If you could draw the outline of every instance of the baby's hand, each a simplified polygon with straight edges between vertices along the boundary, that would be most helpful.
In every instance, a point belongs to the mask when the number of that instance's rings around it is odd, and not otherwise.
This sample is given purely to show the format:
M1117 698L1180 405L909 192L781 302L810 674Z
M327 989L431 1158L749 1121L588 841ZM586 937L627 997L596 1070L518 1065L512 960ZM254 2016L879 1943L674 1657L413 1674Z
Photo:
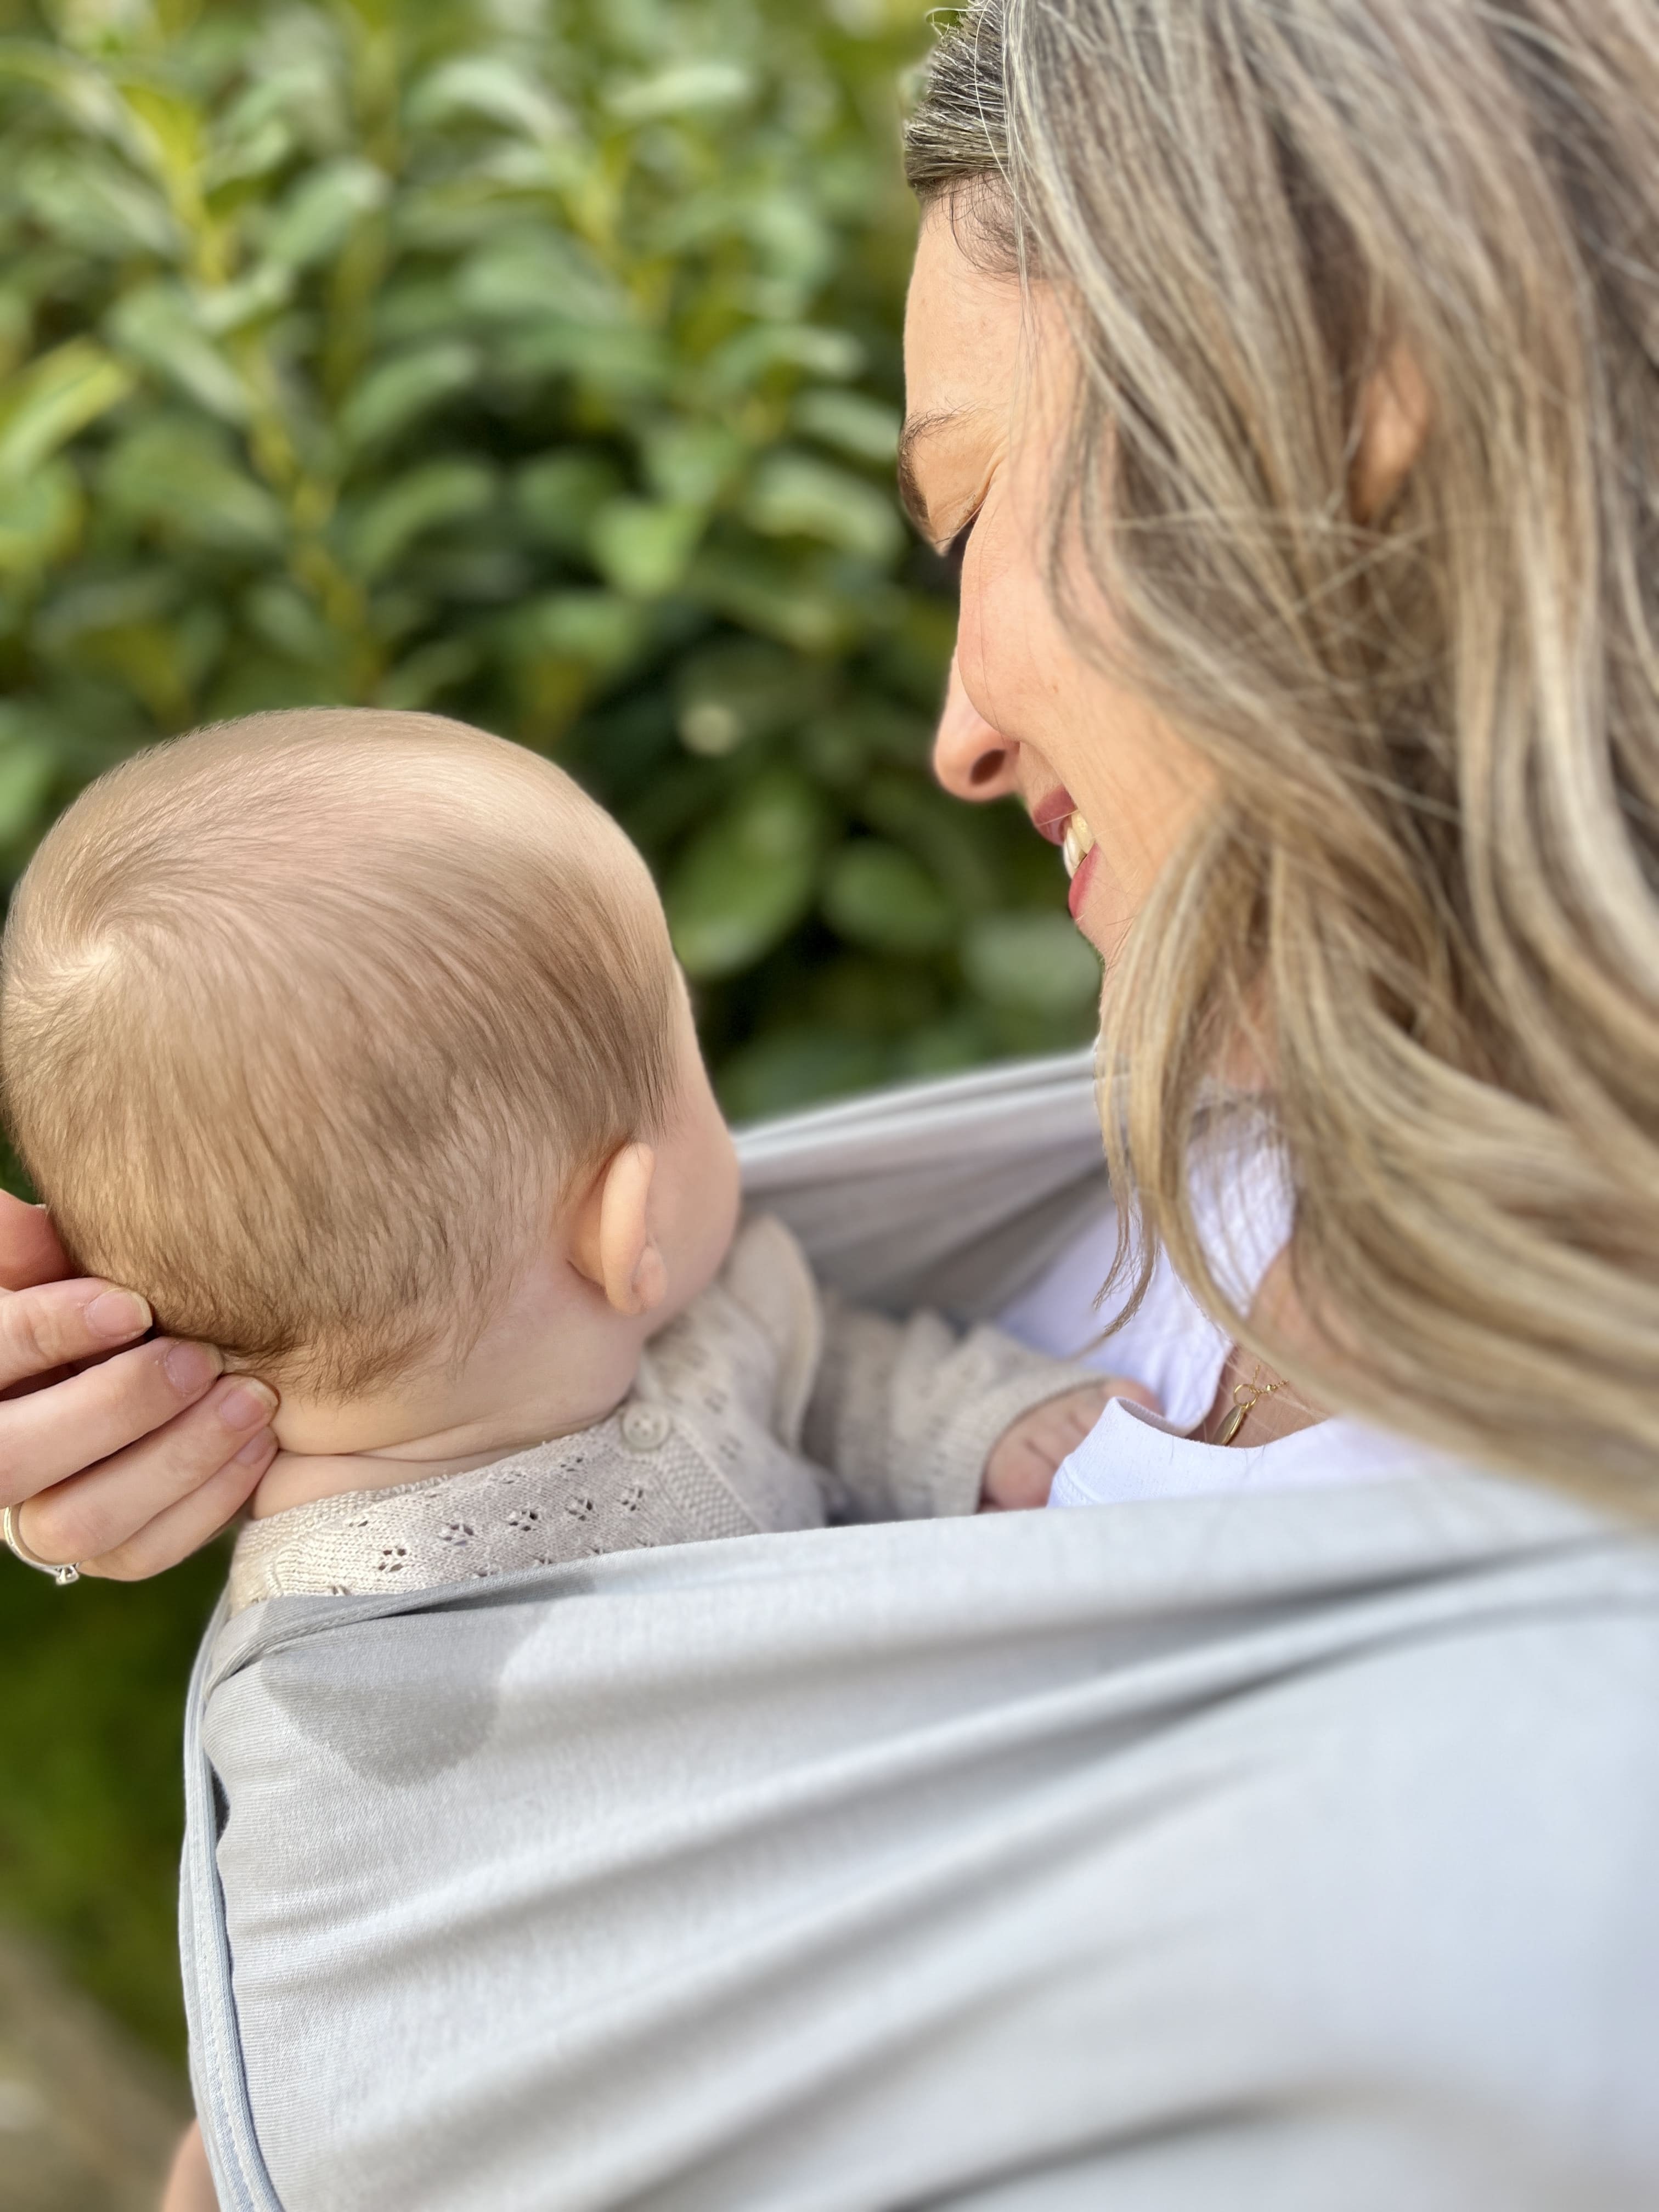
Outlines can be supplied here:
M1158 1401L1152 1393L1136 1382L1115 1376L1103 1376L1098 1384L1084 1386L1040 1404L1010 1425L994 1446L987 1462L979 1510L1029 1510L1045 1506L1059 1465L1093 1429L1110 1399L1123 1396L1158 1411Z

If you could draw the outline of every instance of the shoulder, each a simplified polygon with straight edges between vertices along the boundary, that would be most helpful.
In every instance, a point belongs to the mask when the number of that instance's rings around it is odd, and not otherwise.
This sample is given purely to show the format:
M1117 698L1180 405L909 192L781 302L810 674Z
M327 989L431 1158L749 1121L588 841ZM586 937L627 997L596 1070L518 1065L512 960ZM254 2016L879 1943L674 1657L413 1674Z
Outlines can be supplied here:
M775 1217L758 1214L742 1222L723 1267L714 1283L650 1346L650 1366L665 1380L684 1369L716 1372L753 1414L792 1448L796 1443L822 1353L823 1325L820 1299L810 1266L797 1240Z
M748 1217L741 1224L719 1280L731 1297L781 1346L811 1328L816 1321L818 1302L816 1283L804 1251L790 1231L775 1216L763 1214Z

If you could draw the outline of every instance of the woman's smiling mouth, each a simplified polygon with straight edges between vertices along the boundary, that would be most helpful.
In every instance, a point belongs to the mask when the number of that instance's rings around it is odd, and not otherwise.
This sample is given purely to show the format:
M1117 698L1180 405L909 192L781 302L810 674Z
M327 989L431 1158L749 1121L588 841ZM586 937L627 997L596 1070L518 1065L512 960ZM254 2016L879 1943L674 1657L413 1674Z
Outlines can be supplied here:
M1087 888L1096 871L1093 857L1097 842L1093 830L1066 789L1057 787L1030 809L1033 826L1045 840L1059 847L1070 883L1067 905L1074 920L1078 919Z

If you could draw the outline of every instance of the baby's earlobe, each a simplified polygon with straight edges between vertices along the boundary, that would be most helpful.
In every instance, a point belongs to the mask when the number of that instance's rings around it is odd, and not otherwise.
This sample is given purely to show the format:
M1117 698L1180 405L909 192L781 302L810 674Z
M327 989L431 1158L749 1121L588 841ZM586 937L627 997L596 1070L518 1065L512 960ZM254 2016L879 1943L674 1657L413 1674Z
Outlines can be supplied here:
M633 1278L632 1288L635 1303L632 1310L638 1314L649 1314L663 1303L667 1292L667 1273L662 1256L655 1243L648 1243L641 1254Z

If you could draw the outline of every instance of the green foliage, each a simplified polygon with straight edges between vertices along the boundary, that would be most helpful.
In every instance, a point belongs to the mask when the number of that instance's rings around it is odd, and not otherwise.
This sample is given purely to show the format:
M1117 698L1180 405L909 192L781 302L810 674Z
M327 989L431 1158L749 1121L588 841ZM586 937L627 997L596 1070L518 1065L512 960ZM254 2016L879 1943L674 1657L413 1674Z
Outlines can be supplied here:
M49 1940L79 1981L140 2035L175 2059L183 2057L176 1934L177 1869L182 1828L181 1709L194 1648L224 1578L226 1555L218 1546L157 1583L137 1588L87 1580L69 1594L0 1554L0 1677L7 1685L7 1717L0 1735L0 1905L8 1917Z
M1090 1026L1085 955L1058 926L1059 871L1006 811L970 815L930 787L925 756L953 629L946 580L901 523L890 483L901 389L896 341L913 216L896 173L896 82L925 35L916 0L19 0L0 25L0 867L15 872L49 817L88 776L155 735L258 707L337 700L441 708L549 750L618 812L659 872L727 1103L754 1113L831 1089L1080 1038Z

